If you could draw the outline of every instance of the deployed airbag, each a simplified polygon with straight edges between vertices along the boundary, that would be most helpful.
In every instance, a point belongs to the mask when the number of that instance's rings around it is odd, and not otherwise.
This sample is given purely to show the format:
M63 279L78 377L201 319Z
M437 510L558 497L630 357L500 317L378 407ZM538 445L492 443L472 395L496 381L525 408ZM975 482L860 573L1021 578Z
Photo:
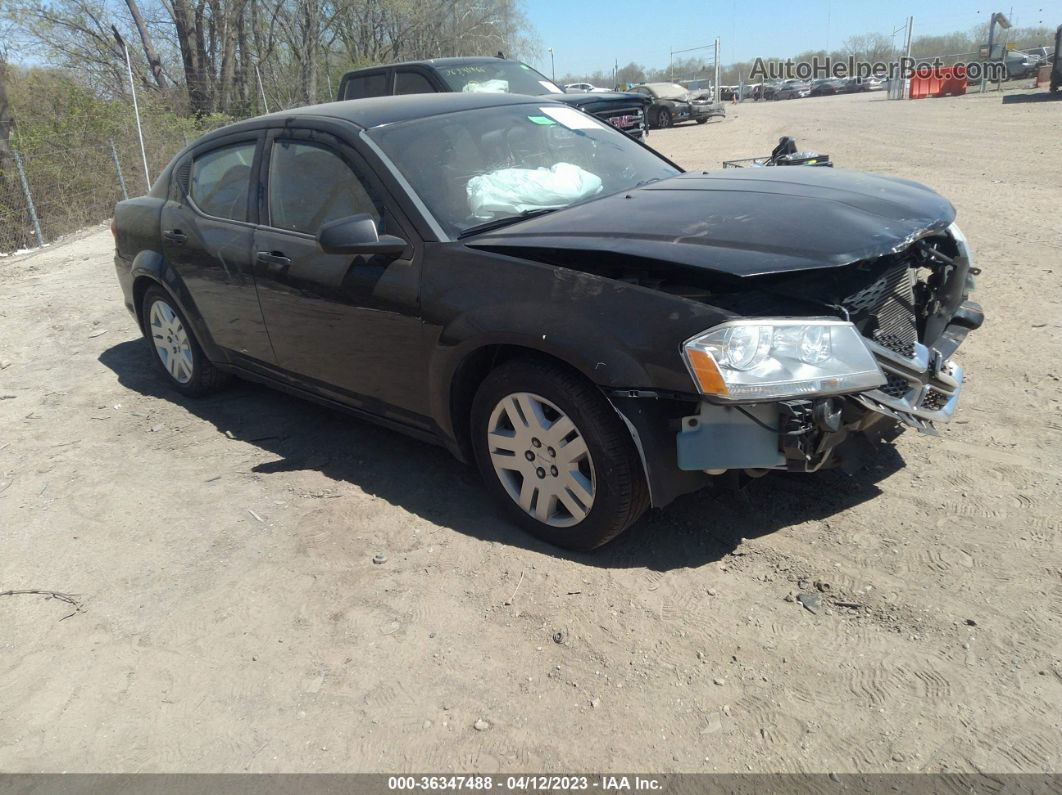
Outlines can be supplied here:
M509 93L509 82L501 79L489 79L484 81L468 81L461 91L471 93Z
M489 217L495 214L513 214L540 208L562 207L598 193L602 188L602 182L599 177L573 164L561 162L547 168L530 169L508 168L473 177L466 183L470 209L473 215L479 217Z

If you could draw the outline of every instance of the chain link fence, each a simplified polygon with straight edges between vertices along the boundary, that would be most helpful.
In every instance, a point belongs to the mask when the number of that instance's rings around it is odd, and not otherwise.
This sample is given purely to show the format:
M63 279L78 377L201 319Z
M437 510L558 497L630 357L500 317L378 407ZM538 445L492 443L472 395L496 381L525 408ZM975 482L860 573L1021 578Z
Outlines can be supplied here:
M112 216L115 203L131 196L143 195L148 189L140 147L134 127L127 133L92 141L74 139L67 133L24 141L12 140L11 157L0 157L0 254L6 254L43 245L78 229L103 222ZM187 125L168 125L145 119L144 130L146 155L151 179L155 179L176 153L202 133Z

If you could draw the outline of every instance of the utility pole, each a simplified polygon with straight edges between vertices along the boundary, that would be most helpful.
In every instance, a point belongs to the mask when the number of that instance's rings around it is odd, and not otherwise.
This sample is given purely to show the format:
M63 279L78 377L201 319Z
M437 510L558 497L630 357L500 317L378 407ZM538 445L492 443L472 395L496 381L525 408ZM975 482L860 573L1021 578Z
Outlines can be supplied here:
M713 104L717 104L720 100L719 83L719 74L720 40L717 36L714 42L714 54L715 58L713 88Z
M555 73L554 55L554 51L551 46L548 50L551 60L551 78L553 82L556 82Z
M908 24L906 44L905 48L907 61L910 62L912 49L913 23L913 16L908 17ZM909 79L905 79L902 83L901 94L900 98L905 99L909 94Z

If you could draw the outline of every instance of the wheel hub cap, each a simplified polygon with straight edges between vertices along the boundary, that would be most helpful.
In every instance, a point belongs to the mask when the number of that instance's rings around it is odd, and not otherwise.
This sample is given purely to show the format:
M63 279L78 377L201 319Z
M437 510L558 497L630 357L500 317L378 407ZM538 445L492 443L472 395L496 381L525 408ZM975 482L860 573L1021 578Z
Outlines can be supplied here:
M527 513L539 521L554 527L570 527L584 520L594 504L596 481L592 460L584 439L574 423L550 401L531 393L514 393L502 399L492 412L488 425L488 448L492 465L499 480L511 498Z
M153 344L162 364L173 378L179 383L187 383L192 379L194 360L189 338L180 319L172 307L161 299L152 304L149 315L149 321Z

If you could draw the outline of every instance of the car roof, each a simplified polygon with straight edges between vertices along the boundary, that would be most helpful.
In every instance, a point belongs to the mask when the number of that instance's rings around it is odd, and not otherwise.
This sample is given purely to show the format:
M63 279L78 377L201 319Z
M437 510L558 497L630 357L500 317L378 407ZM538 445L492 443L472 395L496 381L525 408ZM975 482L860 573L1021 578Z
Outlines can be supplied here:
M505 57L504 59L493 56L453 56L382 64L349 71L345 74L352 74L375 71L380 69L427 65L436 67L464 65L468 64L507 61L513 63L522 63Z
M262 126L260 122L305 118L329 118L347 121L366 129L411 120L482 108L528 104L561 104L554 101L547 95L539 96L493 93L442 92L438 93L388 96L331 102L279 111L227 126L216 131L219 135Z

